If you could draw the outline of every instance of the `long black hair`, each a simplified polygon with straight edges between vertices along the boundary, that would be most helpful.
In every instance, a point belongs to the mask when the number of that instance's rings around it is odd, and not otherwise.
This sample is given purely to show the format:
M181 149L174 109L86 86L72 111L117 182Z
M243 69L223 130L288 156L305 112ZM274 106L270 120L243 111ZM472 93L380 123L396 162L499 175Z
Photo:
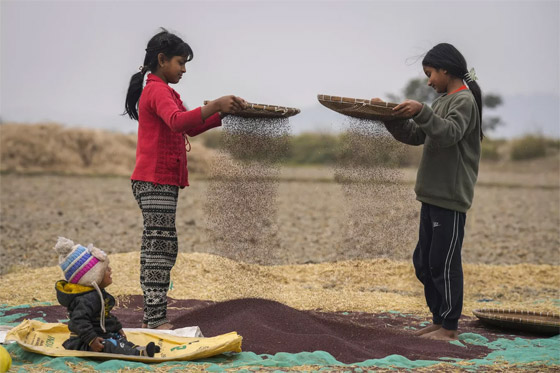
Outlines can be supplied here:
M180 56L185 57L187 62L192 60L194 55L190 46L179 37L169 32L165 29L161 28L162 30L150 39L145 50L146 52L143 65L138 73L132 75L126 97L125 104L125 111L123 115L128 114L131 119L138 120L138 104L143 88L143 84L144 76L147 71L155 72L158 67L158 54L162 53L169 59L175 56Z
M427 52L422 62L422 66L428 66L437 69L443 69L453 76L465 80L475 99L478 108L480 123L481 121L480 135L481 141L484 136L482 130L482 95L480 87L475 81L468 78L467 62L463 56L453 45L446 43L440 43Z

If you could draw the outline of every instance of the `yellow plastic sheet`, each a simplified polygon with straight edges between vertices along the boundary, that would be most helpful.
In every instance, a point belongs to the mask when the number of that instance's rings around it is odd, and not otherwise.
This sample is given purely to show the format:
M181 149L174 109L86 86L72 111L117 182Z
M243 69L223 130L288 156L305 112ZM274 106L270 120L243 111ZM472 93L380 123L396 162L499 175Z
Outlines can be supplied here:
M171 335L161 334L149 330L143 331L127 331L127 339L135 344L142 345L152 342L161 347L161 352L153 357L135 356L87 351L66 350L61 344L69 337L69 331L67 325L59 323L45 323L35 320L26 320L8 332L6 341L15 341L25 350L40 354L56 357L67 357L72 356L105 359L118 359L145 362L185 361L211 357L226 352L241 352L242 337L235 332L208 338L202 338L179 337Z

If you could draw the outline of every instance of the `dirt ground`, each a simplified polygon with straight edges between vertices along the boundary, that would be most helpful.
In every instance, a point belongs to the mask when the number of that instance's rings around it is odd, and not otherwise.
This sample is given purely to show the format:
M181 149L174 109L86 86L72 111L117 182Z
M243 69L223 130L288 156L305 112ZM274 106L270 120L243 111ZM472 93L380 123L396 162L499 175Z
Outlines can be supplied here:
M401 184L385 188L374 188L374 193L356 189L349 195L343 185L334 180L333 169L326 168L282 168L276 180L271 185L276 215L271 217L272 244L264 251L256 245L245 247L245 253L238 253L226 244L219 244L207 217L208 192L217 181L193 174L190 186L180 192L177 223L180 251L210 253L262 264L284 264L313 263L346 259L387 257L393 259L409 260L416 243L420 204L414 197L413 186L415 170L402 170ZM58 236L65 236L86 245L91 242L110 253L139 251L143 220L131 192L130 181L124 177L32 175L1 174L0 179L0 275L25 267L53 266L58 262L52 250ZM463 248L463 260L470 263L499 264L532 263L560 265L560 204L558 159L552 159L544 172L524 164L515 167L483 166L475 194L475 201L467 216L466 232ZM364 207L356 204L356 197L367 198L368 213L360 215L361 222L351 212Z
M218 302L247 298L268 299L299 310L319 310L327 312L360 313L400 312L403 316L415 314L415 322L429 319L420 283L416 280L410 259L417 237L420 203L416 201L413 190L415 169L399 170L397 184L343 184L335 179L335 169L299 167L270 170L266 188L252 188L251 183L260 181L237 179L222 181L195 173L191 179L191 186L181 191L176 222L181 253L173 270L169 296L178 299L201 299ZM0 293L0 304L19 305L34 302L56 302L52 285L61 275L52 248L60 234L83 244L93 243L110 254L115 284L110 290L119 300L141 294L138 278L142 219L127 177L76 176L0 174L0 286L6 290ZM465 280L464 323L475 322L472 310L483 307L511 308L557 313L560 254L560 169L556 158L537 163L482 165L472 209L468 212L463 254ZM268 215L265 231L255 219L254 227L239 221L249 206L264 199L265 209L255 213L256 218ZM518 367L499 361L487 371L556 371L557 366L531 365ZM230 229L247 228L242 246L222 235ZM237 208L223 201L235 195L238 189L244 203ZM217 202L234 207L225 211L207 206ZM21 286L28 279L41 279L41 286ZM260 246L258 234L266 232L267 247ZM457 366L437 366L438 371L457 371ZM313 367L302 366L285 370L318 370ZM226 222L228 229L216 228L215 221ZM25 365L25 369L40 371L44 369ZM211 193L217 191L227 192L218 198ZM258 198L250 193L265 190ZM212 214L219 214L212 224Z

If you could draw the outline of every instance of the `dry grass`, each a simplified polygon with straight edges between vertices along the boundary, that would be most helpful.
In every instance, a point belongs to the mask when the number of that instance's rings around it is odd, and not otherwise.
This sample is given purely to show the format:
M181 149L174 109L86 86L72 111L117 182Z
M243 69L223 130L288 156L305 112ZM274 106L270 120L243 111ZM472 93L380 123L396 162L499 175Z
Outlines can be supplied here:
M219 256L198 253L180 255L172 273L173 288L169 293L170 297L182 299L202 299L218 301L249 297L256 297L274 300L295 308L305 310L383 312L388 310L427 315L421 284L416 280L411 263L381 259L298 265L266 266L236 262ZM524 264L506 266L465 264L464 268L465 282L464 314L471 315L472 309L491 306L551 312L558 312L558 304L553 301L559 298L558 287L560 280L560 266ZM61 277L60 269L56 266L9 273L0 278L0 287L3 291L0 297L0 304L15 305L35 302L57 302L53 284ZM111 255L114 283L108 290L114 295L123 295L141 294L139 283L139 253L126 253ZM31 279L40 279L41 286L20 286ZM494 303L480 303L479 299L493 299Z
M30 173L50 173L80 175L114 175L129 176L134 168L137 137L136 134L124 134L105 131L80 128L68 128L57 124L51 123L29 125L8 123L0 125L0 171L5 172ZM214 152L197 143L192 154L197 154L189 158L189 167L191 171L203 174L208 167L207 161Z
M19 268L56 265L56 257L52 252L57 236L62 235L86 245L91 242L111 253L139 251L142 228L142 218L127 178L103 177L0 175L0 275ZM467 215L466 232L462 252L463 260L468 263L495 264L533 263L538 264L560 264L560 194L557 189L484 187L478 186L473 207ZM350 208L341 186L334 182L325 182L321 179L329 170L308 169L304 176L315 177L311 180L298 181L300 170L287 169L282 173L294 181L278 182L276 202L278 207L274 222L276 233L273 253L282 258L281 264L334 261L346 258L349 253L344 251L350 228L348 214ZM366 232L370 245L353 258L376 258L389 244L395 248L385 255L393 259L409 260L416 243L420 206L410 185L403 197L392 204L382 203L372 211L369 221L373 224L378 220L389 221L398 229L387 236L375 236L374 231ZM180 191L176 222L181 252L207 252L235 258L238 253L222 249L212 239L214 232L205 213L211 180L192 179L191 186ZM243 257L250 257L252 253L246 252ZM384 194L380 194L380 200L388 197Z

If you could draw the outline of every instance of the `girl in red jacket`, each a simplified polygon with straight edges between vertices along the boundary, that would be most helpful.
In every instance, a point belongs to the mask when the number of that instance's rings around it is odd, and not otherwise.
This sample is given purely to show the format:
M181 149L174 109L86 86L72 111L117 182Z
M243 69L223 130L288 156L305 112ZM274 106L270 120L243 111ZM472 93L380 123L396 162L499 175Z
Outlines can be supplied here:
M139 72L132 76L126 98L125 109L130 118L138 121L138 138L135 168L131 178L133 194L143 214L143 230L140 261L140 281L144 297L143 327L163 329L173 328L167 318L167 293L170 282L170 272L176 260L178 248L175 220L179 189L189 185L188 178L186 148L188 144L187 136L195 136L212 128L220 126L223 115L237 112L246 107L246 102L237 96L225 96L210 102L206 105L189 111L184 107L178 93L168 85L178 83L185 72L185 64L193 59L193 52L189 45L177 36L163 29L148 42L144 62ZM144 75L149 71L146 85L143 89Z

